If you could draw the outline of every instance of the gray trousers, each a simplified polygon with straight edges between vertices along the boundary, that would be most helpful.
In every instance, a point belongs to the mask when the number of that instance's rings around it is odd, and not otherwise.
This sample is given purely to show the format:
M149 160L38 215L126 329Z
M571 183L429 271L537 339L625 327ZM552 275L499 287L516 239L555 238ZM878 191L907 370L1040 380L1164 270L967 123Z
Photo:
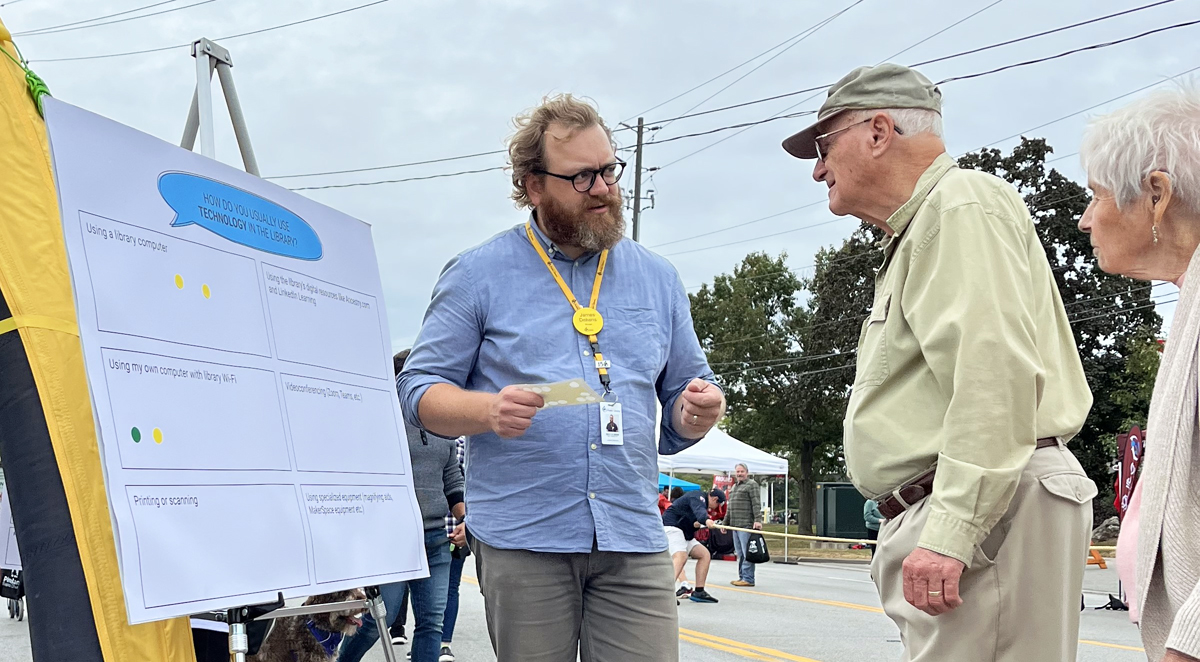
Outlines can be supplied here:
M484 599L489 634L498 662L575 662L577 653L581 662L678 662L678 621L671 558L666 551L651 554L604 552L565 554L495 549L478 540L472 540L477 572Z
M1076 661L1083 577L1092 523L1091 503L1097 488L1065 445L1036 450L1024 471L1008 510L984 541L975 548L972 563L959 580L963 606L939 616L927 615L904 601L902 563L915 548L928 517L928 498L881 526L878 550L870 567L886 613L899 627L905 651L902 662L935 662L965 660L976 662L1072 662Z

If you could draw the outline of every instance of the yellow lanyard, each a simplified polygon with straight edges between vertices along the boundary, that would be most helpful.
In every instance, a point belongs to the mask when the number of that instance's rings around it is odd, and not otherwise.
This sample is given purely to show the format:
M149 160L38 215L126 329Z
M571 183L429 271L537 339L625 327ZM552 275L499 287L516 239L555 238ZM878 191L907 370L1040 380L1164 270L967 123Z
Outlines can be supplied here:
M610 365L603 358L598 345L598 335L603 327L603 319L596 307L609 252L606 248L600 253L589 304L586 308L581 305L534 234L531 223L527 222L525 229L530 242L564 294L575 312L572 319L573 326L578 332L587 337L592 349L600 380L606 392L611 392L610 381L607 369Z

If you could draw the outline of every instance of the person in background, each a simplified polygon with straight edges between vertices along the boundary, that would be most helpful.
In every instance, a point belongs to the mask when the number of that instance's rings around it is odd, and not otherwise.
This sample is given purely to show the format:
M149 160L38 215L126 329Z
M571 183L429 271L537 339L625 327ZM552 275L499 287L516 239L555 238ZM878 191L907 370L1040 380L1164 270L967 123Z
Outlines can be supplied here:
M671 500L668 495L670 488L665 485L660 491L658 497L658 506L660 515L665 513L666 509L670 507L671 503Z
M470 551L463 541L465 524L452 510L446 514L445 521L447 535L451 541L451 559L447 601L443 621L441 653L438 662L456 662L456 658L452 651L451 647L459 610L461 579L466 558L470 555ZM456 443L456 458L460 471L465 476L465 439L460 437Z
M705 528L717 528L717 522L709 516L709 511L725 501L725 494L715 487L708 492L698 491L687 492L673 503L663 516L663 525L674 567L674 576L678 577L689 556L697 560L695 587L688 596L691 601L705 603L715 603L719 601L704 589L711 558L708 550L694 538L696 531Z
M409 592L414 614L411 659L415 662L438 662L441 646L443 620L447 601L451 559L450 546L445 525L445 516L448 510L460 519L465 516L463 472L457 459L455 440L437 436L406 423L406 430L415 491L424 526L424 547L430 575L426 578L383 585L380 589L388 615L398 612L406 586ZM355 634L343 640L338 657L338 662L359 662L379 638L379 627L370 614L364 614L362 625ZM404 349L393 358L396 368L401 371L410 352Z
M1200 341L1200 87L1195 80L1176 89L1157 92L1090 123L1079 151L1093 197L1078 225L1089 236L1100 270L1145 281L1168 281L1180 287L1179 299L1155 384L1149 413L1148 436L1139 479L1124 519L1118 543L1119 573L1129 596L1131 617L1137 615L1146 654L1151 662L1176 662L1200 660L1200 560L1194 547L1200 539L1200 441L1197 349Z
M884 520L882 515L879 510L877 501L871 499L867 499L864 504L864 510L863 515L868 539L873 541L878 539L880 527ZM869 545L872 558L874 557L876 549L876 545Z
M763 521L759 483L750 478L747 465L740 463L735 466L735 483L729 492L727 512L722 521L724 525L745 529L761 530ZM744 531L732 531L735 553L738 559L739 578L731 582L734 586L745 587L755 587L755 565L747 561L747 552L751 533Z
M693 590L687 576L686 570L686 566L682 566L676 574L675 580L680 583L675 596L678 598L690 595ZM670 489L670 500L668 506L680 498L684 493L683 487L675 486ZM663 510L664 515L666 510Z

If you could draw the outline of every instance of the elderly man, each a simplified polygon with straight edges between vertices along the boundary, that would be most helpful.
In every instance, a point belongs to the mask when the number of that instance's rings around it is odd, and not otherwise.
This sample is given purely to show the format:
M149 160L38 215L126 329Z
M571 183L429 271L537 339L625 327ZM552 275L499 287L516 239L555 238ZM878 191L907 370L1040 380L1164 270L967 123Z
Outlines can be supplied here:
M676 453L701 439L723 414L725 403L694 332L687 295L672 265L625 237L619 181L625 164L616 157L610 131L592 106L565 94L554 97L516 120L517 130L509 142L514 201L533 210L527 220L451 260L435 286L431 305L399 385L407 420L445 436L467 435L467 529L471 532L490 636L499 662L590 662L673 662L678 659L677 622L667 543L656 506L656 452ZM553 382L574 389L569 400L543 398ZM656 408L662 406L662 424L656 428Z
M726 515L722 524L733 527L760 530L762 526L762 514L760 488L756 481L750 478L747 466L742 462L735 466L735 485L729 490ZM733 531L734 546L739 565L739 578L731 582L734 586L745 587L755 587L755 565L747 560L747 554L751 533L744 531Z
M800 159L816 159L813 178L827 185L831 212L853 215L884 230L883 263L876 275L873 310L863 324L857 356L857 372L844 423L844 452L849 475L865 497L878 500L885 523L872 570L886 612L899 626L909 662L987 659L994 662L1075 661L1083 569L1091 525L1091 501L1097 490L1065 444L1081 429L1092 399L1053 274L1018 191L993 175L957 169L941 138L941 93L924 75L899 65L858 68L832 87L814 125L786 139L784 149Z

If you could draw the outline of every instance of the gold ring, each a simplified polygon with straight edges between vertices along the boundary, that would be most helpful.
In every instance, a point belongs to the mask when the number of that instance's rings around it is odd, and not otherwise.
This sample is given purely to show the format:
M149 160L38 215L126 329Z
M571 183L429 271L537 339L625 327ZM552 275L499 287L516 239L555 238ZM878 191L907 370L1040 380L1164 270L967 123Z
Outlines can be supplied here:
M929 598L930 597L939 597L943 594L942 593L941 591L928 591Z

